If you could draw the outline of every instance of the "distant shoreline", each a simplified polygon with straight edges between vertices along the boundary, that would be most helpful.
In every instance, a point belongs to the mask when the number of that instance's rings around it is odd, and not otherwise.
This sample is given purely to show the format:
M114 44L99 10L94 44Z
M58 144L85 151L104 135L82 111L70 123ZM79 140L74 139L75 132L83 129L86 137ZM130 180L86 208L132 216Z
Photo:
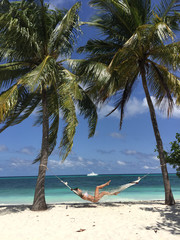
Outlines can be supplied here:
M130 201L126 200L128 201L109 201L103 202L103 201L98 203L84 202L72 202L54 203L49 203L47 204L48 208L51 208L53 206L65 206L63 205L70 206L80 206L84 207L93 206L99 207L97 206L112 206L118 204L118 205L129 204L160 204L165 205L164 200L133 200L135 201L129 200ZM33 205L31 204L0 204L0 208L5 207L25 207L29 208ZM177 199L175 200L176 204L180 204L180 199Z
M128 175L132 176L145 175L149 173L131 173L127 174L121 173L123 174L99 174L96 176L93 177L101 176L116 175L123 175L127 176ZM37 178L37 174L36 176L32 176L30 175L28 176L0 176L0 178L16 178L20 177L25 178L27 177L28 179L28 177ZM58 174L58 176L65 176L63 177L70 176L87 176L87 174L80 174L64 175ZM160 175L163 173L151 173L148 175ZM46 177L53 177L54 175L52 174L48 175L50 174L46 174ZM170 175L176 175L176 173L167 173Z
M127 189L116 196L105 196L100 202L106 202L127 201L125 202L134 201L164 200L164 190L163 179L161 174L150 174L141 180L140 183ZM0 178L0 204L9 204L7 205L16 204L31 204L33 201L36 182L37 177L29 176L23 177L19 176L17 177L6 177ZM120 175L115 174L113 175L100 175L96 176L76 175L68 175L60 176L60 178L66 182L68 182L69 186L73 188L78 187L82 189L82 191L87 192L92 195L94 194L95 187L111 179L111 184L105 188L108 191L115 191L124 184L137 180L138 176L142 177L145 174L136 174ZM46 202L51 204L62 203L67 203L71 202L80 203L84 202L83 200L73 193L63 184L54 176L47 176L46 179L45 194ZM175 200L176 199L180 199L180 179L174 174L169 174L169 176Z

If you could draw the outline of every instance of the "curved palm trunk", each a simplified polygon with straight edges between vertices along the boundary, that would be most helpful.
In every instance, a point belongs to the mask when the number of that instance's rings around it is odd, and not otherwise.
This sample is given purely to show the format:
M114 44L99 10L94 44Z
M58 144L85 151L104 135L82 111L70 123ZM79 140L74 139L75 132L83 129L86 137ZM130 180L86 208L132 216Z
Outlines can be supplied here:
M32 205L32 210L37 211L42 210L46 210L47 208L46 202L45 199L45 177L47 164L48 158L48 137L49 127L48 114L47 105L46 90L42 90L42 96L43 114L43 132L42 141L41 156L39 168L38 178L37 180L35 192L33 206Z
M145 75L145 71L144 66L141 65L141 74L143 86L145 93L146 97L150 112L151 118L152 123L156 140L160 160L161 168L163 179L165 191L165 204L170 205L174 205L175 203L175 201L172 193L169 179L168 174L167 168L164 157L163 143L162 142L158 127L156 116L153 104L149 93L146 79Z

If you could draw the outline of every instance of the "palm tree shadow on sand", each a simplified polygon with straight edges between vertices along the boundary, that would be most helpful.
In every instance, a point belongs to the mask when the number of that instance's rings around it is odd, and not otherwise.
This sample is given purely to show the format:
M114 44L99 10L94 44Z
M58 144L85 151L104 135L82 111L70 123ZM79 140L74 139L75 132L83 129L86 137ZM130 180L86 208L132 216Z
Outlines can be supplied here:
M30 209L30 205L7 205L9 206L5 205L1 205L3 206L0 206L0 215L4 215L14 213L22 212Z
M164 230L169 232L174 235L180 235L180 214L179 216L180 208L180 202L179 202L172 206L167 206L164 208L161 207L164 205L162 201L155 201L152 203L144 201L140 201L142 202L101 202L96 204L92 203L72 203L66 204L68 203L56 204L49 204L48 206L48 210L50 210L56 206L60 205L61 206L65 207L66 209L71 208L90 208L107 207L120 208L126 205L130 206L135 205L139 205L142 211L157 212L160 214L161 221L157 220L156 224L146 226L146 230L153 230L155 233L159 231ZM31 209L31 205L1 205L0 208L0 216L14 213L23 212L27 210L29 211Z
M176 203L176 204L172 206L168 206L164 209L163 207L163 209L159 207L153 207L153 204L152 207L144 207L140 208L141 210L146 211L155 212L159 212L161 219L161 221L157 221L156 224L157 225L150 225L145 228L148 230L153 230L156 232L161 230L165 230L166 231L171 232L171 234L176 234L180 235L180 213L179 215L180 209L180 203Z

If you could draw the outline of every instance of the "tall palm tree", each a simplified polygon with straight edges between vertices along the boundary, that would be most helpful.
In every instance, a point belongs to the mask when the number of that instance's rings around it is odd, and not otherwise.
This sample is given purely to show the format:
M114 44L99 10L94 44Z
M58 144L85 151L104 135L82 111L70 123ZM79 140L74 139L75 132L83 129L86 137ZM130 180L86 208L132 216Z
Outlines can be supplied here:
M173 41L174 35L173 30L179 30L179 24L180 16L178 12L180 6L176 0L170 0L162 1L159 7L151 8L151 0L138 0L134 1L128 0L91 0L90 4L99 10L99 14L95 16L91 22L86 24L94 26L100 30L104 38L100 39L92 39L87 42L86 46L79 48L79 53L84 52L88 54L87 58L83 60L70 61L71 66L76 68L76 73L83 76L82 78L89 87L91 93L98 101L103 102L110 98L115 99L115 108L110 114L117 109L121 111L120 122L120 129L122 126L125 106L129 99L139 77L141 77L142 83L149 108L151 118L160 158L160 163L164 182L165 192L165 204L172 205L175 203L171 189L163 152L163 146L158 127L155 111L150 92L155 96L158 104L162 103L163 98L168 100L168 114L171 113L173 105L173 96L180 98L180 83L178 78L172 71L177 69L180 62L179 51L180 53L180 42L164 43L170 37Z
M18 124L31 115L35 108L38 114L35 124L42 125L43 130L41 151L34 162L40 161L38 177L35 192L32 210L45 210L47 207L44 194L46 168L49 156L52 152L56 144L57 137L61 115L66 124L64 128L62 139L59 148L64 160L72 149L75 130L78 123L75 106L78 105L81 114L88 118L89 126L89 138L94 134L97 120L96 107L82 88L78 83L78 78L64 67L62 59L70 55L73 49L75 42L75 38L79 30L78 23L78 11L81 3L77 2L69 11L53 10L49 9L48 5L44 4L43 0L24 0L20 2L9 3L7 10L0 13L0 60L3 64L0 64L0 121L2 125L0 132L4 131L8 127Z

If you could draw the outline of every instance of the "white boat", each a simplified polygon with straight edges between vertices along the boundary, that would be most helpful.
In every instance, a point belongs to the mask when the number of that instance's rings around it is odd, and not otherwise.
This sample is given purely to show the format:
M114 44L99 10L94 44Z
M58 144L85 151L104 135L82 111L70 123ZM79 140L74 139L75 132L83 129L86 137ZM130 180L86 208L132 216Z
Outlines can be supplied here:
M86 175L88 176L97 176L99 174L92 172L88 174Z

